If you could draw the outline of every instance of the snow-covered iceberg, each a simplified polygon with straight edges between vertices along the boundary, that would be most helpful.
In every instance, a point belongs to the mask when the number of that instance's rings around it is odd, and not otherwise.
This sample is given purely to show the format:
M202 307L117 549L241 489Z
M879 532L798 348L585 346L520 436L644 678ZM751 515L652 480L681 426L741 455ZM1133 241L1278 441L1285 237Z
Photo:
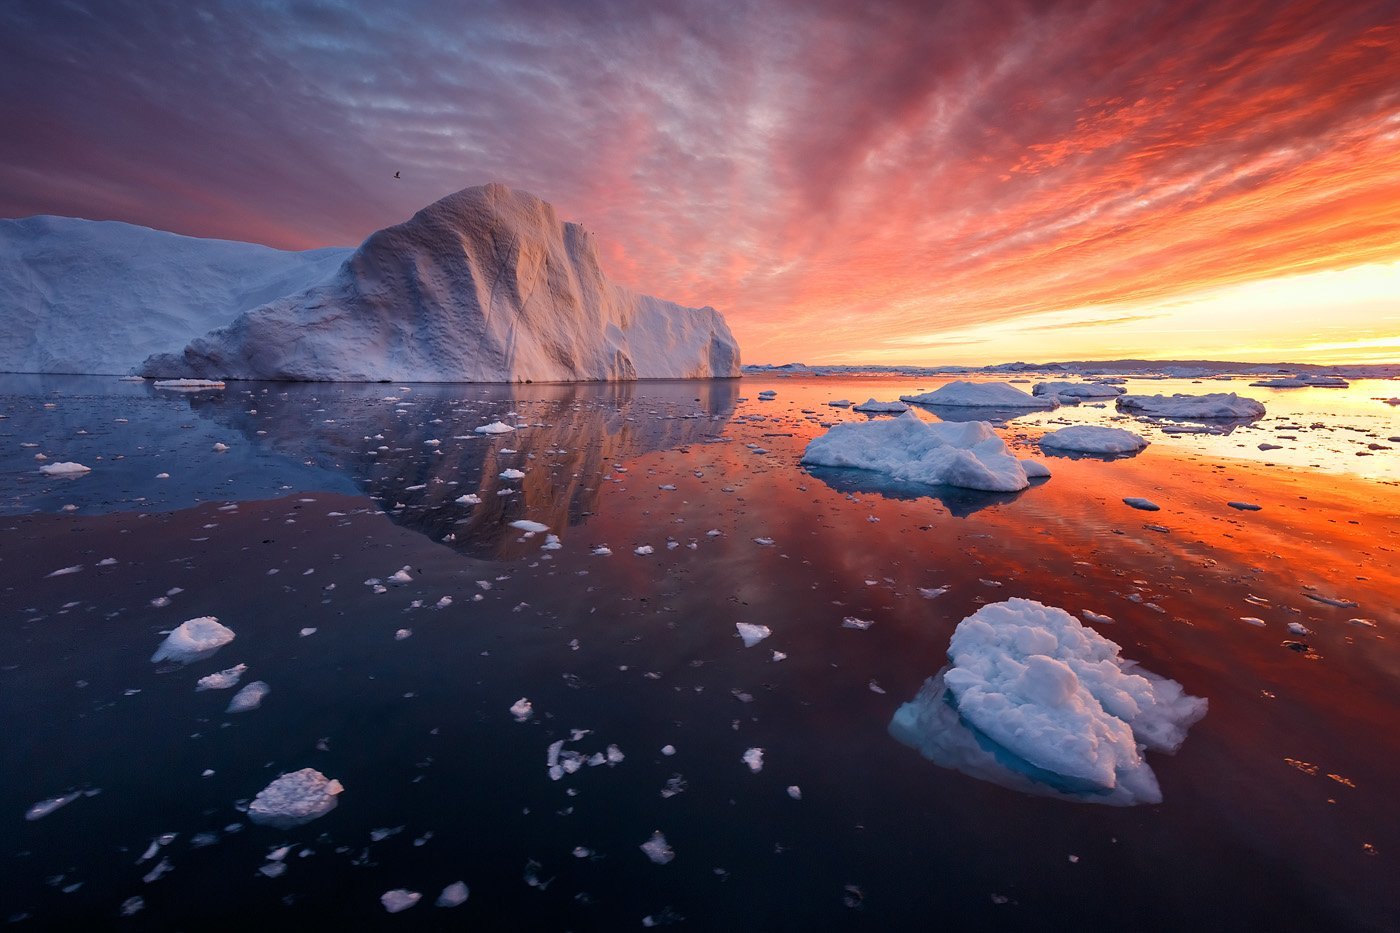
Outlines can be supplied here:
M633 292L608 280L602 270L595 239L579 224L560 222L552 206L527 193L492 184L463 190L430 205L405 222L373 233L331 278L300 293L280 297L195 340L179 352L154 355L139 368L147 376L325 381L610 381L655 378L738 377L739 349L722 316L714 308L689 308Z
M1015 492L1029 487L1029 478L1049 475L1038 463L1018 459L986 422L925 422L911 411L895 418L838 424L809 443L800 462L812 466L845 467L879 472L896 480L998 492Z
M181 663L189 663L210 657L220 648L235 639L235 633L212 616L189 619L170 631L151 658L152 663L169 660Z
M1319 387L1328 388L1346 388L1350 385L1348 381L1340 376L1328 375L1297 375L1256 381L1249 384L1254 387L1287 388Z
M1123 429L1093 425L1074 425L1047 433L1040 438L1039 443L1042 448L1048 450L1105 455L1114 455L1134 453L1147 447L1149 442L1139 434Z
M49 216L37 216L0 222L0 372L127 374L152 353L175 349L197 336L231 321L239 314L327 279L353 251L343 247L292 253L250 243L188 237L124 223Z
M924 684L918 696L897 711L890 725L890 733L936 762L1006 786L1066 798L1122 805L1160 802L1161 790L1144 751L1175 752L1191 726L1207 713L1207 700L1187 695L1179 684L1141 669L1120 655L1121 648L1063 610L1017 597L982 608L959 623L949 646L949 665Z
M1158 395L1125 395L1117 397L1116 404L1120 410L1155 417L1198 419L1249 419L1261 417L1265 414L1265 406L1257 400L1231 393L1212 393L1203 395L1175 394L1170 396Z
M337 796L345 790L338 780L328 778L319 771L309 767L279 776L255 796L248 809L248 817L255 823L281 829L287 829L307 823L328 813L337 806Z
M1005 382L973 382L956 380L928 393L912 396L900 396L901 401L929 406L1023 409L1052 409L1059 406L1055 398L1033 396Z

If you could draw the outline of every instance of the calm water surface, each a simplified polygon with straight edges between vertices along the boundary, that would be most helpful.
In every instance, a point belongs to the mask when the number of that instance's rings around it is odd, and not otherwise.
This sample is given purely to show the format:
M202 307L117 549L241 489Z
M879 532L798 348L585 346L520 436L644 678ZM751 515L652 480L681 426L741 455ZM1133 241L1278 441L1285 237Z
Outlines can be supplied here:
M1060 423L1122 423L1109 404L1010 417L999 433L1055 474L1017 496L891 486L853 471L809 471L797 461L822 423L865 417L824 404L930 390L936 380L807 378L598 386L365 386L234 384L222 392L176 395L107 379L0 377L0 708L8 721L0 748L0 913L21 928L215 929L239 927L619 930L670 924L692 929L1393 929L1400 925L1400 809L1393 768L1400 755L1400 446L1394 382L1334 390L1249 390L1243 382L1132 381L1129 391L1242 391L1268 403L1268 417L1207 435L1174 435L1134 420L1154 445L1125 461L1042 457L1033 439ZM1176 756L1149 755L1165 796L1160 805L1118 808L1024 794L938 767L888 735L890 718L943 663L954 626L981 605L1017 595L1114 618L1095 626L1129 657L1211 703ZM296 830L251 825L241 808L278 773L312 766L346 785L337 810ZM165 630L196 616L215 615L238 635L212 658L184 666L149 661ZM198 677L240 663L272 689L257 711L227 715L228 691L194 691ZM615 744L626 758L550 780L546 751L557 740L588 756ZM93 467L76 480L41 476L35 454ZM378 897L396 887L423 893L417 907L389 916ZM35 821L24 816L34 802L75 791L92 792ZM638 847L660 829L676 857L654 865ZM432 906L443 886L462 880L472 893L460 908ZM773 636L745 649L734 623L768 624ZM509 525L520 518L547 524L561 548ZM528 426L508 435L478 436L472 429L499 419ZM1150 515L1122 505L1122 496L1148 496L1163 507ZM509 707L525 696L535 715L517 723ZM758 774L741 760L750 747L765 750ZM847 615L874 621L866 631L842 627ZM261 871L287 845L280 876ZM410 582L373 589L403 567Z

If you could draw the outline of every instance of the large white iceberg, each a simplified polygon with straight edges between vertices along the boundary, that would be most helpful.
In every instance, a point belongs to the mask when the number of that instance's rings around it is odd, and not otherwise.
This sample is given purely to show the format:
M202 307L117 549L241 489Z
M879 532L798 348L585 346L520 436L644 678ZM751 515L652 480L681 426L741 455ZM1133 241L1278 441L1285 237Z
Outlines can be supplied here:
M913 396L905 395L900 397L901 401L931 406L1033 409L1055 409L1059 403L1055 398L1033 396L1005 382L973 382L956 380L928 393Z
M1184 742L1188 728L1206 714L1207 701L1186 694L1180 684L1143 670L1120 656L1120 647L1063 610L1026 599L1015 598L985 606L958 624L949 647L949 666L941 672L941 684L930 682L915 700L900 709L891 725L891 732L929 757L989 779L999 769L1020 780L1042 785L1048 792L1119 804L1159 802L1162 794L1144 754L1146 749L1173 753ZM931 703L955 710L957 724ZM957 722L972 729L972 737L958 733Z
M712 308L689 308L633 292L608 280L602 270L595 239L579 224L560 222L552 206L527 193L492 184L463 190L430 205L405 222L373 233L331 278L303 292L279 298L194 341L181 352L152 356L139 370L149 376L330 381L607 381L658 378L738 377L739 350L722 316Z
M1076 399L1091 398L1108 398L1124 394L1125 390L1119 386L1098 382L1085 383L1077 382L1049 381L1035 384L1032 390L1034 396L1051 396Z
M338 780L328 778L319 771L309 768L281 775L256 795L248 809L249 818L255 823L281 829L288 829L311 821L333 810L337 804L337 796L345 790Z
M1233 393L1212 393L1203 395L1175 394L1170 396L1158 395L1125 395L1117 397L1116 404L1120 410L1155 417L1198 419L1245 419L1262 417L1265 413L1265 406L1256 400Z
M1134 453L1147 447L1149 442L1139 434L1123 429L1093 425L1074 425L1049 432L1041 437L1039 443L1042 448L1050 450L1108 455Z
M838 424L810 442L800 462L808 465L853 468L879 472L897 480L936 485L948 485L983 491L1012 492L1028 488L1030 477L1049 475L1039 464L1018 459L986 422L925 422L911 411L895 418Z
M248 243L188 237L124 223L36 215L18 220L0 220L0 372L127 374L152 353L175 349L197 336L273 299L303 290L333 274L351 252L347 247L291 252Z
M217 617L207 616L190 619L182 623L169 633L153 655L150 661L157 662L165 660L187 663L209 657L224 645L235 639L235 632L217 621Z

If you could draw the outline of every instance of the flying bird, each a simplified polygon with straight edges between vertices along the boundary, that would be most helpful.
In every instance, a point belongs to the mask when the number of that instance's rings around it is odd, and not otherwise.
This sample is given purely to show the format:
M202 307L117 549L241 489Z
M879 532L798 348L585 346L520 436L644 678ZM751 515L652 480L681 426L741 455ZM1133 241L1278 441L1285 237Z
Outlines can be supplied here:
M400 179L400 172L396 171L393 177L396 179Z

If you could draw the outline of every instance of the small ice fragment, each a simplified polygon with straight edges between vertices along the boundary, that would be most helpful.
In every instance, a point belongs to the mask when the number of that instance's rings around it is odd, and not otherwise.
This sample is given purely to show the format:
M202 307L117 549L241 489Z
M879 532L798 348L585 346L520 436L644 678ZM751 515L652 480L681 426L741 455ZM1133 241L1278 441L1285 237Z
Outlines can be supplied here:
M1136 509L1147 511L1159 511L1160 507L1149 499L1138 497L1125 497L1121 500L1129 506Z
M46 575L47 578L69 575L80 572L83 569L81 565L74 565L69 567L61 568Z
M247 664L241 663L233 667L202 677L197 681L196 690L200 691L222 689L227 689L237 685L243 674L247 669Z
M453 908L459 906L467 900L469 896L468 886L462 880L446 886L436 900L436 906L444 908Z
M257 794L248 809L248 816L255 823L281 829L288 829L311 821L331 811L337 804L336 796L343 792L344 788L338 780L330 779L315 769L305 768L298 771L282 775Z
M1081 616L1087 621L1099 624L1113 624L1115 621L1112 617L1094 612L1090 610L1085 609L1081 611Z
M454 601L451 596L442 596L435 604L434 608L441 610L450 607Z
M739 622L735 623L737 631L746 647L753 647L772 634L771 629L765 625Z
M779 651L773 650L771 660L774 662L779 662L784 660L788 657L786 653Z
M90 472L91 468L76 462L57 462L50 464L44 464L38 469L41 474L53 476L78 476Z
M802 793L799 785L790 785L787 789L787 793L789 797L795 800L802 800Z
M1248 624L1258 627L1264 627L1266 624L1264 620L1256 617L1241 617L1240 621L1242 621Z
M480 426L474 429L475 433L482 434L499 434L510 433L516 429L511 426L497 421L486 425Z
M412 629L400 628L394 633L395 640L402 641L412 636Z
M498 474L499 478L506 480L517 480L521 479L526 475L523 471L513 468L508 468Z
M1290 622L1287 626L1288 631L1292 634L1302 636L1312 634L1311 630L1302 624L1297 622Z
M68 794L49 798L34 804L26 810L25 817L26 821L35 821L74 801L81 796L81 792L75 791Z
M509 523L510 526L527 532L534 533L544 532L548 530L548 526L538 522L527 520L517 520Z
M658 830L645 842L639 846L642 850L653 863L660 865L666 864L673 860L674 852L668 844L664 835Z
M231 700L225 712L229 714L246 712L257 709L265 697L270 691L269 685L262 681L254 681L243 687Z
M752 540L761 546L771 546L775 543L774 539L766 537L757 537Z
M454 500L456 504L471 505L481 504L481 500L479 496L475 494L466 494Z
M165 874L172 870L173 866L168 858L162 857L159 863L150 870L142 879L144 883L152 883L158 880Z
M756 773L761 772L763 765L764 749L757 747L753 747L746 750L742 757L743 762L750 768L751 772Z
M399 584L404 584L412 581L412 577L409 573L409 567L405 566L388 578L388 582Z
M381 895L381 903L388 913L397 913L416 905L422 897L421 893L400 888L388 891Z
M517 722L525 722L533 715L533 705L531 701L526 698L522 697L515 702L510 708L510 712L515 718Z
M316 627L305 627L299 630L299 637L307 637L316 633L317 629Z
M235 632L219 623L216 617L207 616L187 620L170 632L151 658L152 663L167 660L186 663L207 658L224 645L235 639Z
M947 586L933 588L925 588L921 587L917 589L921 596L926 599L934 599L946 593L950 587Z
M1226 504L1232 508L1239 510L1250 511L1258 511L1262 509L1262 506L1252 503L1240 501L1230 501Z
M654 553L654 548L649 545L641 545L634 549L635 554L644 556Z
M866 620L851 616L843 618L842 627L859 630L867 630L874 624L874 620Z
M156 474L155 478L162 480L169 479L171 475L167 472L163 472Z
M664 745L661 750L661 754L668 757L676 755L676 748L670 744Z
M212 446L213 451L222 453L230 449L227 445L221 442L217 442Z
M612 552L611 549L605 546L598 546L591 551L594 556L611 556Z

